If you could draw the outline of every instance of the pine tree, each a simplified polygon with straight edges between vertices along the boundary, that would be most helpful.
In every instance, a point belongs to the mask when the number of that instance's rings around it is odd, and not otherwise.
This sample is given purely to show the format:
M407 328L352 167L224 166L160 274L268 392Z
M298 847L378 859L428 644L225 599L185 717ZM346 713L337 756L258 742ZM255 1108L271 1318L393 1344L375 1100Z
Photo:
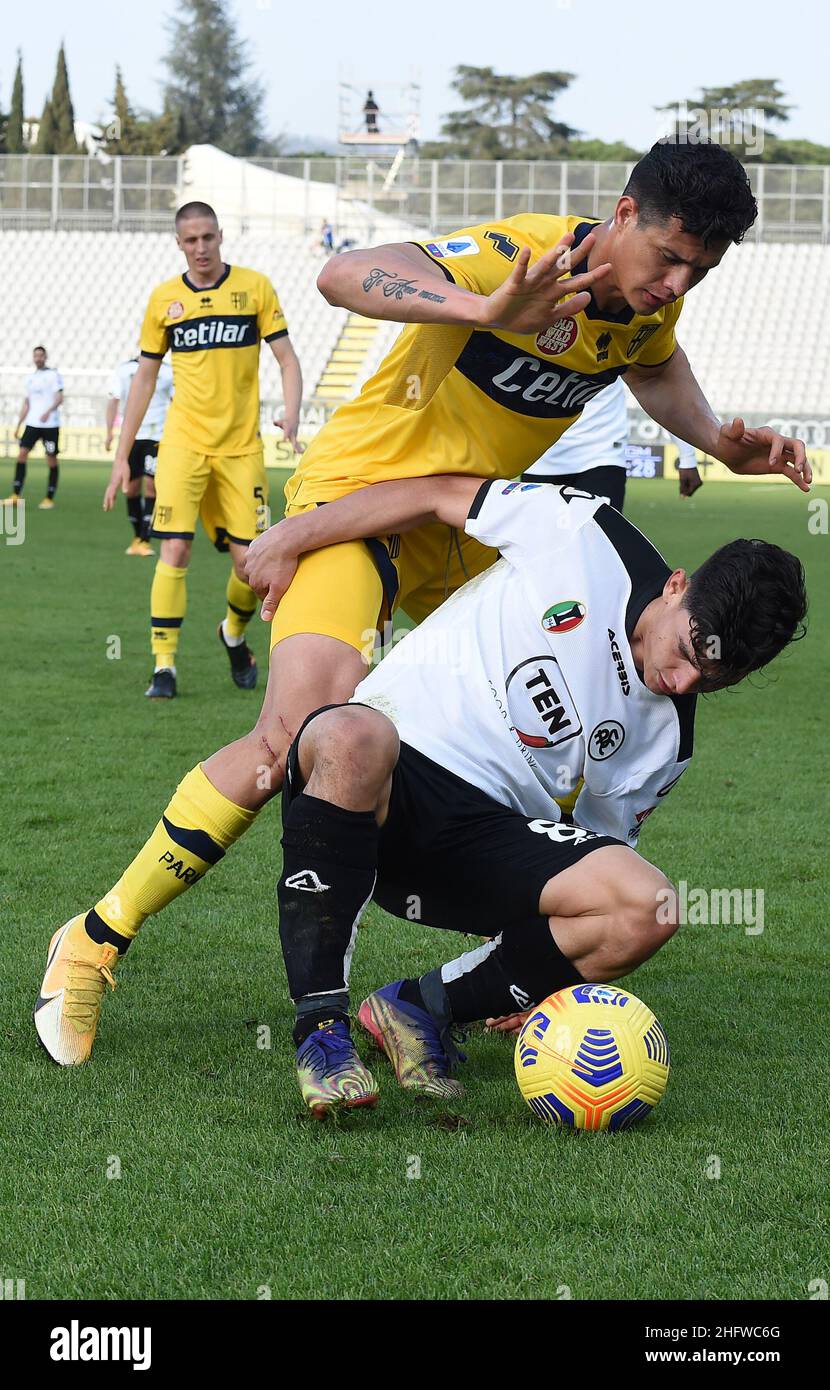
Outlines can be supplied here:
M211 143L234 155L243 156L257 152L262 136L262 108L264 96L262 85L251 74L247 46L237 35L223 0L179 0L178 14L169 24L170 44L164 63L170 76L164 90L166 130L173 133L172 144L179 149L195 143Z
M109 153L115 155L142 155L155 152L147 121L139 120L131 106L127 94L120 67L116 65L116 76L113 100L113 118L105 132L104 148Z
M74 132L74 112L70 92L64 46L62 42L59 50L51 99L52 114L55 126L55 153L64 154L77 154L79 149Z
M58 134L51 101L48 97L45 102L39 125L38 133L34 148L35 154L52 155L57 153L57 144Z
M24 95L23 88L22 55L18 51L18 58L12 92L11 107L9 115L6 136L6 152L12 154L18 154L25 152L25 146L23 130L24 114Z
M573 80L573 74L547 70L524 76L500 75L490 67L481 68L461 65L456 67L451 85L467 105L465 109L448 113L443 120L442 133L448 140L444 152L470 159L555 159L567 154L567 142L579 132L553 118L552 109L557 98Z

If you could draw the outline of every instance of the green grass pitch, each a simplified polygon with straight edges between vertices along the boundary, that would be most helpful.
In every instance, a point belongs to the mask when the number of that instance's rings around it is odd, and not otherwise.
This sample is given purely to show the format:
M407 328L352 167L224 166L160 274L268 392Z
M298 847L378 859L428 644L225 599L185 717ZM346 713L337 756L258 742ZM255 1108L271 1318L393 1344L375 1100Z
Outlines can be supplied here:
M227 562L197 539L179 667L181 697L169 705L146 702L148 596L153 561L124 558L130 536L122 501L112 517L99 509L107 472L100 466L66 464L55 512L38 512L39 462L34 461L25 544L0 546L3 645L2 835L0 845L0 1278L25 1278L27 1298L276 1298L750 1298L806 1299L811 1280L828 1277L822 1206L826 1196L826 996L828 736L830 537L808 531L807 501L793 488L710 484L690 503L662 483L633 483L628 510L674 564L692 567L734 535L764 535L794 549L808 565L812 630L770 676L701 703L694 768L643 832L641 850L674 878L695 886L764 888L765 930L754 937L738 926L687 927L630 981L666 1025L674 1063L666 1098L646 1123L629 1134L576 1136L535 1122L513 1084L511 1043L478 1031L468 1040L467 1096L452 1114L421 1108L398 1091L380 1059L381 1105L335 1126L303 1115L292 1067L290 1016L276 936L279 810L274 804L209 879L145 927L107 999L93 1062L73 1072L56 1069L37 1047L30 1015L52 930L108 889L156 821L178 779L192 764L250 727L260 696L234 689L214 629L223 612ZM465 943L371 909L354 957L353 995L436 964ZM252 644L265 663L266 631L255 618Z

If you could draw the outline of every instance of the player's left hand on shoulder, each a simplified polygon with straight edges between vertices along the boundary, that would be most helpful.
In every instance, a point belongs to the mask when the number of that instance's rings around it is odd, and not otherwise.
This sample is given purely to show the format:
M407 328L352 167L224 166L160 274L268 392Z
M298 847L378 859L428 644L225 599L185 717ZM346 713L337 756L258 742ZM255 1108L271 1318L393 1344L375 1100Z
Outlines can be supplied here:
M301 454L305 450L305 445L299 442L297 437L299 425L299 420L290 420L286 417L282 418L275 418L274 423L277 427L281 429L285 437L291 444L295 454Z
M679 469L679 495L682 497L690 497L703 485L703 481L697 468L690 468Z
M719 435L717 455L733 472L751 474L781 474L805 492L809 491L812 480L812 469L806 455L806 448L802 440L781 435L767 426L747 429L743 420L739 416L729 424L722 424Z

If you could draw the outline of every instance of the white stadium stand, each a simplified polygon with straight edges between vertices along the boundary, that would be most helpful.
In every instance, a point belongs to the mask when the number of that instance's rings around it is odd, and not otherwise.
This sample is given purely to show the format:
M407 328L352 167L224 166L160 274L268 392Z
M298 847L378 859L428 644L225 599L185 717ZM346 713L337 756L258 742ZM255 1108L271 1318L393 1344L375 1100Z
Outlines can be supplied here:
M758 243L729 249L722 266L689 295L680 324L680 338L713 408L723 415L738 411L764 416L828 416L830 407L830 244ZM34 343L45 342L52 362L66 377L68 420L71 397L94 399L105 395L112 365L135 352L142 316L150 290L163 278L182 272L182 258L168 233L53 231L0 231L0 252L6 272L7 303L0 355L0 387L6 424L15 413ZM306 400L312 400L347 319L346 311L329 307L314 285L325 257L309 237L238 235L225 241L225 258L260 269L273 280L287 314L291 335L303 366ZM384 324L374 337L353 386L359 386L392 342L398 326ZM262 395L267 402L279 400L278 373L269 353L262 356ZM95 402L96 424L103 417Z
M185 269L182 257L169 233L9 231L0 233L0 249L7 271L8 294L0 357L0 393L15 398L15 413L35 342L46 344L50 361L65 375L68 419L71 396L104 397L113 365L137 351L140 328L149 293L158 282ZM304 372L306 399L315 397L318 383L347 318L347 311L330 307L316 289L316 279L326 257L305 239L287 237L249 238L238 236L224 242L223 253L228 261L251 266L268 275L276 286ZM261 377L263 400L279 401L279 373L270 353L262 353ZM383 326L382 341L373 352L372 362L393 338L398 325Z

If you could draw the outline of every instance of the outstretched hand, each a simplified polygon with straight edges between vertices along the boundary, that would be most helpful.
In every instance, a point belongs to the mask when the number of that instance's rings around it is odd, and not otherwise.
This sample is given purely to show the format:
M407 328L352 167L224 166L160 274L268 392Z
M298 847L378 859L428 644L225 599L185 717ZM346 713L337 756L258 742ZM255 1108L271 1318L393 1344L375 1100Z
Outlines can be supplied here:
M739 474L780 474L786 477L804 492L809 492L812 479L812 471L803 441L779 434L767 426L747 430L743 418L737 417L730 423L721 425L715 455L733 471Z
M542 332L562 317L570 316L585 309L591 300L590 287L610 272L610 263L604 263L592 270L576 275L569 274L573 267L587 258L595 242L595 233L588 233L575 252L571 250L574 238L569 232L556 247L547 252L529 269L530 247L522 248L508 277L487 299L482 326L502 329L519 335Z

